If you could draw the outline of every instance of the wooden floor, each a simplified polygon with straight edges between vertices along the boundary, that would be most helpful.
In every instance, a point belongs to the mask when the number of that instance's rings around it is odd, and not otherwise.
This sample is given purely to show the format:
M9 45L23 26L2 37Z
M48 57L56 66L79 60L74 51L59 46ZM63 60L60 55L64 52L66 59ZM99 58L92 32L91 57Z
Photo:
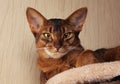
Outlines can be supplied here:
M81 7L88 7L88 14L86 22L84 26L83 30L80 35L81 42L87 50L88 49L95 49L103 47L107 47L107 48L116 46L120 45L120 0L0 0L0 84L39 84L39 70L37 69L36 62L38 56L37 56L35 48L34 39L33 35L30 31L26 18L26 9L27 7L31 7L35 8L41 12L44 16L48 18L48 19L52 17L55 18L65 18L71 14L72 12Z

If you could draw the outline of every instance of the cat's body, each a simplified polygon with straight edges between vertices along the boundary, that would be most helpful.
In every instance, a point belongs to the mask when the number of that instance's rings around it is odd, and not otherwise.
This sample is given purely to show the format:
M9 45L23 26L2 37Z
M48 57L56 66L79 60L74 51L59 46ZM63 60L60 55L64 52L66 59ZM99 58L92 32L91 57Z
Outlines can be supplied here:
M41 81L41 83L39 84L45 84L46 81L53 76L61 72L71 68L78 67L88 64L100 62L104 62L111 61L120 60L120 46L115 48L107 49L100 49L95 51L87 50L83 50L85 49L81 46L79 36L78 38L79 33L82 29L83 24L85 20L87 13L87 8L82 8L76 11L66 19L52 19L48 20L38 12L34 9L30 8L28 8L26 13L27 15L27 17L31 30L35 37L37 51L39 55L38 62L38 66L41 71L41 77L40 75Z
M38 67L44 72L40 72L42 73L41 76L42 80L41 80L42 82L44 77L45 79L46 80L59 73L68 69L78 67L89 64L93 63L104 62L108 62L113 61L120 60L120 46L118 47L117 47L109 49L101 49L94 51L88 50L82 51L82 52L78 50L74 50L70 52L63 57L59 59L53 59L39 58L38 61Z

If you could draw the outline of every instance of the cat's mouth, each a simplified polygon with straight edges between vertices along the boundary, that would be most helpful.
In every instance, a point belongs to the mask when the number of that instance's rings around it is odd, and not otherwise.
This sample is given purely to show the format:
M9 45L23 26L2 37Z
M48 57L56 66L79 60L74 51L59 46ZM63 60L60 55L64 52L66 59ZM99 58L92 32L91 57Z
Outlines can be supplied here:
M58 51L52 52L47 49L45 49L43 50L47 53L46 54L50 56L50 58L54 58L57 59L62 57L68 53L69 52L62 52Z
M68 53L65 49L65 51L57 51L53 49L54 50L49 50L51 49L44 47L40 47L42 48L37 48L38 52L40 50L44 50L42 51L50 57L48 58L51 58L58 59L62 57Z

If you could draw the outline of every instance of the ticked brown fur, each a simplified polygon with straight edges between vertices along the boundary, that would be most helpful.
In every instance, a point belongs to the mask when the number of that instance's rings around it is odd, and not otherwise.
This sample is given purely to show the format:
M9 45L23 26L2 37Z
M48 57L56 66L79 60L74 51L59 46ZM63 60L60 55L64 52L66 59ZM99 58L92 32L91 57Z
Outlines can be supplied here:
M47 20L44 16L34 9L32 8L28 8L26 12L28 22L31 30L34 35L35 38L37 51L39 55L38 61L37 61L39 69L41 70L41 72L40 76L41 82L40 84L45 84L45 83L48 79L61 72L69 69L74 67L78 67L89 64L93 63L102 62L106 62L111 61L120 60L120 46L118 47L113 48L109 49L99 49L95 51L89 50L84 50L84 49L80 43L80 40L78 36L81 30L86 18L87 14L87 8L85 7L79 9L73 13L66 19L51 19Z

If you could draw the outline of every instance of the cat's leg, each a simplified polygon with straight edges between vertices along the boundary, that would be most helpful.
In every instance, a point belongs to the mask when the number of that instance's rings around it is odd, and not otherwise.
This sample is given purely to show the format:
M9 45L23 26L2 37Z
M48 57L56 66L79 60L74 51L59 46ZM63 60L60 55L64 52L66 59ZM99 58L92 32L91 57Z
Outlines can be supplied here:
M120 46L117 47L108 49L99 49L95 51L87 50L86 50L82 52L81 52L76 61L75 67L76 66L77 67L89 64L94 63L100 62L104 62L113 61L120 60Z
M41 71L40 76L40 84L45 84L47 80L46 77L45 73Z
M81 52L76 61L75 67L79 67L85 65L99 62L99 61L96 56L95 57L94 51L88 50L84 50L86 51Z
M106 49L102 48L95 51L95 55L102 58L105 62L113 61L120 60L120 46L118 46L118 47Z
M120 46L117 47L108 49L107 49L103 55L104 60L107 61L113 61L120 60Z

